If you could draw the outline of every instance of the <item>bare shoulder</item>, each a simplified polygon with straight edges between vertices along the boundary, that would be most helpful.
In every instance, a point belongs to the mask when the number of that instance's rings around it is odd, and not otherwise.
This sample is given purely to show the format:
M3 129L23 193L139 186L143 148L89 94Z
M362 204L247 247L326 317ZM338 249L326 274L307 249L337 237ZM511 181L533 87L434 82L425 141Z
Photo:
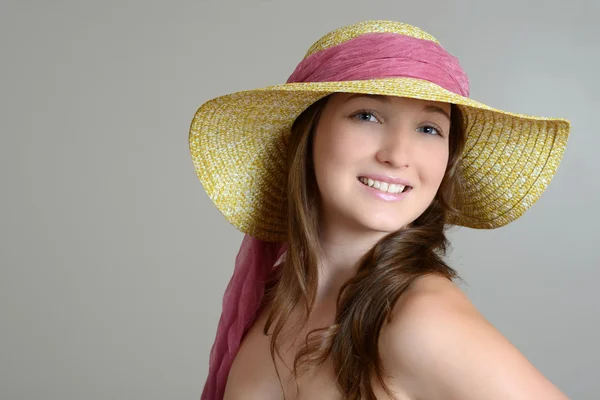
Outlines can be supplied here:
M432 275L419 278L394 306L391 321L382 328L379 343L381 359L391 389L398 388L407 393L414 399L475 400L534 399L561 400L568 399L547 379L497 330L480 314L468 298L456 284L441 276Z

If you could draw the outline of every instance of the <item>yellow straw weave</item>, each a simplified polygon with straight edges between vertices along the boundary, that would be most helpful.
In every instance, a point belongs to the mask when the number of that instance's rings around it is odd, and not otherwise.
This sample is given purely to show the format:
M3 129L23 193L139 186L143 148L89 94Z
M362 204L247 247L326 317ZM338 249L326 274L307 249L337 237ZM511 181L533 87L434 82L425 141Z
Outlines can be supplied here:
M284 84L220 96L205 103L195 113L189 132L189 143L191 155L198 177L209 196L228 221L241 231L267 241L285 240L286 198L285 142L293 122L299 114L318 99L336 92L359 93L397 96L457 104L463 113L467 137L466 147L463 155L463 174L466 185L466 202L460 219L447 222L473 228L497 228L517 219L539 199L553 177L564 154L570 129L569 120L538 117L505 112L456 94L428 81L411 78L388 78L375 80ZM437 42L432 36L414 26L390 21L367 21L341 28L327 34L310 47L305 57L368 32L392 32Z

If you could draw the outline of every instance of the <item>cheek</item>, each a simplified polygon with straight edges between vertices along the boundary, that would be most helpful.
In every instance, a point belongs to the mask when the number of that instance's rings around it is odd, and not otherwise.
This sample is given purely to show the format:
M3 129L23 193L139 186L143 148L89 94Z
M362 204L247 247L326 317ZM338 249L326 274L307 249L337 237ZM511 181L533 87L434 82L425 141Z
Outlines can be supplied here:
M433 146L429 147L422 157L423 162L422 165L422 170L423 178L427 180L428 184L435 186L436 191L440 184L446 171L449 155L447 144L442 146Z
M313 154L315 165L314 169L332 173L339 171L338 168L348 169L356 165L358 160L360 160L368 150L370 144L365 142L364 137L351 129L343 129L341 128L324 130L321 132L316 132L313 148Z

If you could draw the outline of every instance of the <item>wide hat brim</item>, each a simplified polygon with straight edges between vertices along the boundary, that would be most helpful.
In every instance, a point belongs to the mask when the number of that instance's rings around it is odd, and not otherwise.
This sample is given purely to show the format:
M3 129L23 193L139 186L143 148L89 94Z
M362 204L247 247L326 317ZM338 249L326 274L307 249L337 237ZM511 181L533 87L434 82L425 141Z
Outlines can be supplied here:
M215 98L203 104L196 112L192 121L189 134L190 151L197 175L208 195L228 221L242 232L266 241L283 241L286 237L286 144L293 121L310 105L321 98L336 92L357 93L396 96L457 104L463 113L467 138L462 160L462 172L466 190L462 216L447 223L466 227L490 229L503 226L518 218L537 201L550 182L557 169L565 151L570 129L569 120L529 116L498 110L447 90L429 81L411 78L387 78L361 81L290 83L235 93Z

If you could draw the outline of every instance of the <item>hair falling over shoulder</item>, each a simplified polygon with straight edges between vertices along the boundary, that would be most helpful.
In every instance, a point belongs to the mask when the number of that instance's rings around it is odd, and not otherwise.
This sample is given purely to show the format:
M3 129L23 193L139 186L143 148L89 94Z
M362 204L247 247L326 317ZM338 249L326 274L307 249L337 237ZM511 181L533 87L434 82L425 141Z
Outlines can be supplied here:
M295 357L293 372L296 378L302 366L319 365L330 359L333 366L337 385L346 400L375 400L372 380L377 379L389 395L394 398L384 381L384 374L378 352L379 334L394 305L415 279L426 274L438 274L451 279L457 276L456 272L443 261L448 244L445 232L446 223L459 212L462 199L462 183L459 179L460 159L466 136L463 123L463 115L457 105L452 105L448 166L436 197L423 214L407 227L387 235L361 258L356 275L342 286L337 302L337 310L334 324L327 328L314 330L308 334L305 346L300 348ZM271 358L280 357L279 339L286 323L293 310L301 309L303 321L307 321L316 298L318 280L317 257L319 251L318 228L318 191L312 163L312 140L317 123L329 96L309 106L294 122L288 142L288 175L287 184L288 204L287 223L289 248L286 259L268 284L264 300L271 307L265 327L265 333L270 335Z

